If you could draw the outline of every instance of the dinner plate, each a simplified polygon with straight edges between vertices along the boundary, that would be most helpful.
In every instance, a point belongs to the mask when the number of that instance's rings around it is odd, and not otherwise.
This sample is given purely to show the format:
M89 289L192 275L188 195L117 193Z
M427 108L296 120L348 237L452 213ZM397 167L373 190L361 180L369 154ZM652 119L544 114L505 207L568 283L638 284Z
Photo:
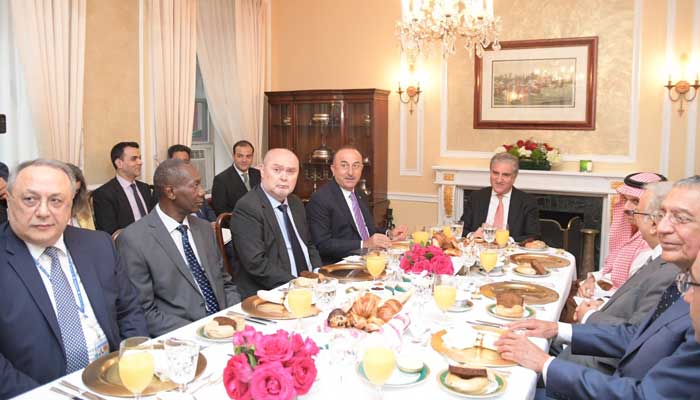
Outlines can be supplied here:
M231 343L233 336L232 334L230 337L224 338L216 338L210 337L206 334L205 329L205 325L201 325L196 331L196 335L198 339L201 339L205 341L216 343Z
M529 274L523 273L518 270L519 267L512 268L512 272L516 275L517 275L528 278L542 278L547 277L551 275L551 273L549 270L545 270L545 273L541 275L537 274Z
M568 259L554 255L546 254L524 253L518 253L510 256L510 262L517 265L524 262L531 263L534 261L546 268L560 268L565 267L570 265L570 261Z
M521 250L527 252L545 253L549 251L550 249L549 245L545 247L540 249L534 248L529 248L522 246L517 246L519 250Z
M277 320L287 320L296 319L296 317L286 309L284 305L265 301L256 295L246 298L241 304L242 309L248 314L255 317ZM311 306L311 313L303 318L314 316L319 314L320 310L314 306Z
M459 349L448 347L445 343L442 338L447 332L445 329L434 333L431 337L431 347L436 351L448 359L461 364L468 364L483 367L507 367L517 365L515 362L503 359L498 352L490 349L470 347L465 349Z
M479 270L479 274L483 275L484 276L497 277L504 276L505 272L503 266L499 267L497 267L493 269L490 273L487 274L487 273L484 269L480 267Z
M520 317L511 317L499 315L495 311L496 304L489 304L486 308L488 314L496 318L513 321L525 319L532 317L535 313L534 309L528 306L523 306L523 315Z
M101 395L120 397L133 397L133 394L124 387L120 379L118 369L119 352L115 351L94 361L87 366L82 374L82 378L83 382L87 388ZM147 396L170 390L177 388L177 384L171 381L162 381L154 375L151 382L142 393L143 396ZM195 379L203 373L207 364L206 358L200 352L197 364Z
M489 385L483 390L477 393L465 392L451 386L446 382L446 378L450 370L446 369L437 374L438 385L450 393L460 397L469 398L481 399L495 397L500 395L505 391L507 383L506 377L494 371L489 371Z
M404 372L395 367L392 374L382 388L404 388L414 386L421 383L427 379L430 373L430 370L427 364L423 363L423 367L420 371L413 373ZM362 362L358 362L355 370L362 380L371 385L372 384L366 376L364 371Z
M517 294L524 297L525 303L529 304L538 305L551 303L558 300L559 294L554 290L538 284L526 282L502 281L504 282L496 282L487 284L480 287L480 293L487 297L495 300L496 296L500 293L508 292Z
M473 305L472 301L471 301L467 299L459 299L461 300L457 300L453 306L447 310L448 312L459 313L468 311L472 309Z
M348 263L346 264L337 264L327 265L320 268L319 272L325 276L336 278L340 282L348 282L369 281L373 280L372 276L368 272L365 265L360 263ZM383 273L376 279L380 280L386 275Z

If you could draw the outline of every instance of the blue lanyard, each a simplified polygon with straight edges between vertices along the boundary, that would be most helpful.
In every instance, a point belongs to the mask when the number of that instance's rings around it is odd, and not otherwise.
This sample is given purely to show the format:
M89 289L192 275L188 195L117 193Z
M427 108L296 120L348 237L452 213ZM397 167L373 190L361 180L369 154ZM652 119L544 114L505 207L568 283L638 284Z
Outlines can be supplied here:
M77 295L79 302L79 308L82 314L85 315L85 308L80 287L78 283L77 276L74 265L71 258L69 254L67 254L67 257L73 283L76 290ZM50 273L39 263L37 259L34 259L35 264L40 270L47 278L51 279Z

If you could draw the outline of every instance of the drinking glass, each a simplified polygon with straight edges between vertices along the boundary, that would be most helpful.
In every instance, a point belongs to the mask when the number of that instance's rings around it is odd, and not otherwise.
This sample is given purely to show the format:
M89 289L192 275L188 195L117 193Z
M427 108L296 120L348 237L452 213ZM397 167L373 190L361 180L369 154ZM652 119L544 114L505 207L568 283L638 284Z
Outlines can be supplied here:
M336 367L336 374L339 380L339 385L342 386L343 382L343 377L347 372L348 368L355 364L357 356L356 350L357 346L356 340L352 335L354 334L341 330L335 330L336 332L332 336L330 342L330 356L332 365Z
M430 232L426 231L425 227L418 227L417 230L412 233L412 237L413 241L415 244L419 244L423 246L426 246L430 238Z
M335 301L338 284L338 280L334 278L326 278L321 282L320 282L314 286L314 295L316 299L316 305L320 310L325 311L333 307Z
M365 350L362 363L365 375L372 384L375 385L378 400L383 398L382 391L382 387L391 376L395 367L395 355L393 349L386 347L369 347Z
M164 347L168 364L168 369L169 373L168 378L178 385L180 397L185 398L194 398L194 396L185 394L186 385L195 378L199 353L199 345L196 341L182 339L170 338L165 340Z
M386 251L380 248L373 248L366 254L366 266L367 270L373 279L373 283L376 283L377 279L384 271L386 267L388 261L388 257Z
M483 235L484 241L485 241L490 245L494 242L496 234L496 227L492 224L484 223L482 226Z
M126 338L120 343L120 347L118 369L120 379L125 388L134 395L135 399L139 400L143 391L148 387L152 380L154 372L154 360L151 353L152 345L149 337L137 337Z
M459 241L463 234L464 221L462 220L456 220L451 223L450 228L452 232L452 236Z
M447 275L437 274L434 276L433 291L433 296L437 306L442 312L442 323L446 325L448 322L447 310L453 306L456 300L458 281L453 275Z
M492 249L487 248L482 251L479 255L480 263L482 267L487 273L487 279L490 279L490 273L495 267L497 263L498 257L498 252Z
M313 294L311 288L293 285L288 292L286 298L291 313L297 320L295 330L300 332L302 330L302 318L310 314Z
M503 248L508 244L509 238L509 232L508 225L506 224L504 225L496 228L495 238L497 245L498 243L499 248Z

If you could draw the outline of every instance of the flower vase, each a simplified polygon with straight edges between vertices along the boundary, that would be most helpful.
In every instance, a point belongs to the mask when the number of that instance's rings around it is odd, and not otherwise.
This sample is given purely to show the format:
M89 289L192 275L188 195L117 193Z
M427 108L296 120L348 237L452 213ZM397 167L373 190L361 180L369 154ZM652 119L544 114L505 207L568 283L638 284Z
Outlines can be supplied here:
M538 160L523 158L519 159L519 168L525 170L551 170L551 163L547 160Z

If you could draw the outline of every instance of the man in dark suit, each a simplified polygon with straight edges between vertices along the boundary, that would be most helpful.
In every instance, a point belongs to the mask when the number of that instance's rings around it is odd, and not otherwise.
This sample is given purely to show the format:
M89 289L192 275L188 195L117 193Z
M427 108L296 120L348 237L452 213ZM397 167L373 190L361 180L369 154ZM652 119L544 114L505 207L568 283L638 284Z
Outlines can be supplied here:
M9 174L9 169L4 163L0 162L0 223L7 221L7 204L6 200L7 196L7 181Z
M20 164L9 179L8 222L0 225L0 340L0 398L11 397L85 367L88 363L111 351L119 350L120 341L126 337L147 335L146 321L139 305L136 290L129 281L126 272L117 263L117 255L110 237L104 233L67 226L70 216L75 183L71 170L62 162L47 160L35 160Z
M700 363L700 345L695 339L695 333L689 315L689 305L680 300L679 284L673 281L665 290L655 308L639 324L588 324L578 325L532 320L515 322L509 326L510 331L504 334L496 343L501 356L542 374L547 396L558 398L605 399L680 398L687 399L700 397L700 382L697 378L697 367ZM678 181L664 200L660 209L652 215L659 235L664 260L675 264L684 272L689 271L700 251L700 175ZM571 342L572 354L605 356L619 359L619 364L611 376L593 369L549 356L527 339L527 336L549 338L556 337ZM511 331L525 329L523 335Z
M215 176L212 188L212 206L217 216L225 212L232 212L240 198L253 188L260 184L261 179L260 170L250 167L253 161L254 151L253 145L244 139L235 143L233 147L233 154L234 162L232 166Z
M187 146L179 144L175 144L177 145L170 146L167 151L169 159L177 159L182 160L189 163L191 159L191 149ZM202 203L201 207L196 211L195 215L200 218L206 220L210 222L215 222L217 218L216 214L205 199Z
M356 149L349 146L338 150L334 155L331 167L334 180L324 185L313 194L306 208L312 239L320 254L324 264L332 264L347 256L364 248L377 247L389 248L392 239L403 240L406 236L406 226L400 226L385 234L384 230L376 227L364 193L355 189L362 175L363 166L361 153Z
M111 160L116 172L116 176L93 192L93 207L95 211L95 228L112 234L118 229L122 229L146 215L156 205L148 185L135 179L141 175L142 162L138 143L132 142L119 142L111 149Z
M540 236L539 211L536 201L532 196L513 187L519 169L518 158L508 153L496 153L490 161L490 180L491 186L470 193L468 203L461 218L464 222L464 235L471 233L481 237L482 232L481 227L484 222L498 226L508 225L511 237L518 241Z
M236 279L243 298L256 294L258 289L272 289L291 280L301 272L320 267L321 259L310 237L304 207L300 199L292 193L296 184L299 171L299 162L295 154L286 149L271 149L265 156L261 173L261 184L243 196L237 204L232 217L232 240L241 265L240 273Z
M154 184L160 201L150 214L126 228L116 240L121 265L127 270L131 281L139 291L141 303L145 313L151 336L158 336L240 302L240 297L230 276L224 271L222 258L217 246L210 224L190 214L199 209L204 200L204 189L201 185L201 177L192 165L181 160L170 159L162 162L154 172Z

